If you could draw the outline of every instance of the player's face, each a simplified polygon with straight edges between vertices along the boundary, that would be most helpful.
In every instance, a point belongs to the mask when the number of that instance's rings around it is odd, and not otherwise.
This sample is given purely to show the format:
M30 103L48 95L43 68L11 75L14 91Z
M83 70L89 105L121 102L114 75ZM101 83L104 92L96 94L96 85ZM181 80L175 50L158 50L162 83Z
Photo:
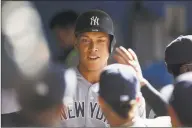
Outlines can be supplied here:
M89 71L99 70L106 66L107 65L107 61L109 57L109 44L110 40L109 39L109 35L105 33L101 32L85 32L87 33L83 33L80 35L79 36L76 45L77 43L77 48L79 52L80 61L80 65L87 69Z
M64 47L62 48L73 46L75 37L74 33L74 29L73 27L63 28L57 27L53 29L53 31L56 37L59 42L60 47Z

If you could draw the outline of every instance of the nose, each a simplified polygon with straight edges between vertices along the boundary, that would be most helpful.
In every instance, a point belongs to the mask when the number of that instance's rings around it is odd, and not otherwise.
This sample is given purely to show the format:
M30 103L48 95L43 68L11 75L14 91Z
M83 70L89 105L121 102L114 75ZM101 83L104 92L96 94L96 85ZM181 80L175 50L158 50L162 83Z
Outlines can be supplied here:
M98 51L98 49L96 43L92 42L91 44L90 42L90 48L89 46L90 51L94 51L94 52Z

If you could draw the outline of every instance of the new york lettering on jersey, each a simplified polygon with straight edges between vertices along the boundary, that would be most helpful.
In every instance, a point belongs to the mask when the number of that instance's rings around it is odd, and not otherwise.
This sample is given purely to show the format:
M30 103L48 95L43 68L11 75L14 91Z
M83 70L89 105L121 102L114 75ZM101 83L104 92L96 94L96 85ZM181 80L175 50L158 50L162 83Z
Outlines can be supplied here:
M77 89L74 97L74 101L73 104L67 106L65 110L65 114L63 114L64 122L64 126L71 127L107 127L108 125L107 121L102 112L99 105L98 100L98 93L99 85L98 83L92 84L87 81L79 72L77 68L75 68L75 70L77 74Z
M65 115L63 115L63 120L65 120L66 125L71 127L73 126L77 127L82 126L90 126L94 125L99 126L106 126L107 128L108 124L106 118L104 116L98 103L94 102L89 102L88 106L89 105L87 109L86 108L85 102L76 101L73 105L69 105L65 110ZM75 124L71 125L72 121Z
M74 106L72 108L68 106L66 110L65 111L66 117L65 115L64 119L67 120L75 118L85 118L86 113L85 112L85 102L81 102L77 101L79 102L74 102ZM106 122L106 118L105 118L103 113L102 112L98 104L99 103L95 103L91 102L89 104L89 108L90 112L87 114L89 114L88 117L91 118L96 119L101 121Z

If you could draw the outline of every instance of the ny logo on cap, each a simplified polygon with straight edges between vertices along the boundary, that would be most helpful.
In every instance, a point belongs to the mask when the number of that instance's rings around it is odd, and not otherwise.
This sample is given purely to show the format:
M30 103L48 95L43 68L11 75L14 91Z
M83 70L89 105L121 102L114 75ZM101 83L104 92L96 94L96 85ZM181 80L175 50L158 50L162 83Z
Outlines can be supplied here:
M91 19L90 25L99 25L99 18L97 16L93 16L89 19Z

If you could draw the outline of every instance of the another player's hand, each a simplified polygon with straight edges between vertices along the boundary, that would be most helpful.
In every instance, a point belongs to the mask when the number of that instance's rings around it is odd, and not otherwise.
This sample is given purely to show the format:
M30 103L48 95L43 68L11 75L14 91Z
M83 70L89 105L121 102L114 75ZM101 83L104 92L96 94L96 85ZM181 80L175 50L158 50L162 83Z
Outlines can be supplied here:
M114 58L118 63L123 64L129 65L133 67L135 70L137 74L138 79L139 79L142 87L143 83L146 80L143 77L141 69L137 56L133 50L129 48L128 50L121 46L118 48L116 48L116 52L114 56Z
M67 106L66 105L62 105L61 109L60 113L61 112L60 114L61 120L66 120L67 118L66 111L67 113Z

